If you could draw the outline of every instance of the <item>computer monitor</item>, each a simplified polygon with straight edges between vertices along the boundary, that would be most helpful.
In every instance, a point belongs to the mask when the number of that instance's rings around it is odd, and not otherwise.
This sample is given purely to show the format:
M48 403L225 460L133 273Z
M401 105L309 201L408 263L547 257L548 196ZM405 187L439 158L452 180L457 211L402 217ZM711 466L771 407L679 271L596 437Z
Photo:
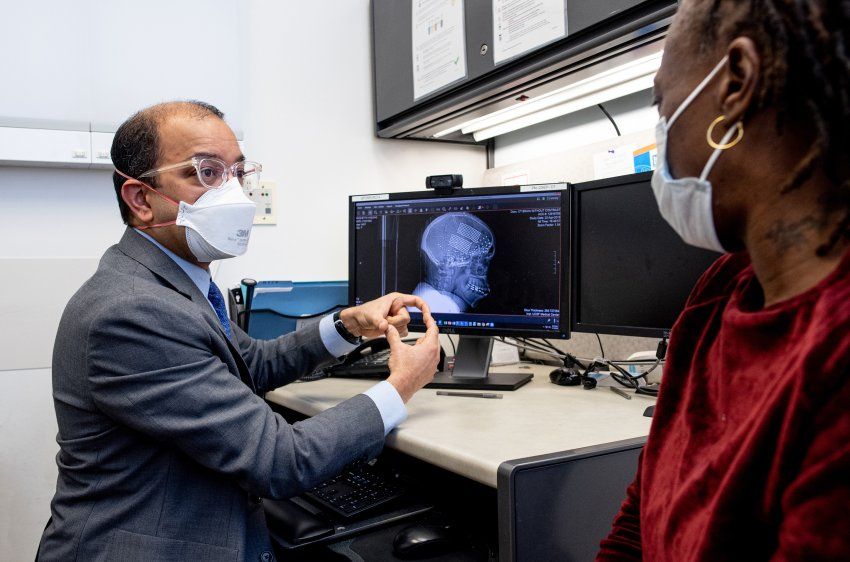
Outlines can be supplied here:
M651 187L651 172L572 185L572 331L665 338L682 310L687 298L699 277L721 254L686 245L660 214Z
M360 304L394 291L422 296L443 333L461 334L452 375L439 373L431 387L514 390L532 378L528 373L489 373L489 365L494 336L567 338L569 334L568 236L569 198L566 184L464 189L456 189L443 194L427 191L350 197L350 303ZM411 311L411 330L424 330L421 313Z

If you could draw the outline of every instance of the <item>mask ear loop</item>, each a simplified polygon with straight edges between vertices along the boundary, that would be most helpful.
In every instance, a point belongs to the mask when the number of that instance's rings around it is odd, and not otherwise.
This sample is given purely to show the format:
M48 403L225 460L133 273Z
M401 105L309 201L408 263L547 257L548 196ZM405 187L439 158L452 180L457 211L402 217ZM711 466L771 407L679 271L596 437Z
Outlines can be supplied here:
M685 99L674 112L667 124L668 130L681 114L705 88L709 83L720 71L728 60L728 55L726 55L715 67L697 86Z
M165 195L146 183L125 174L116 168L115 172L128 180L138 181L139 183L152 192L179 207L180 203L177 201ZM140 226L134 227L140 230L146 230L152 228L172 225L176 224L176 219L174 220L165 222L146 226Z

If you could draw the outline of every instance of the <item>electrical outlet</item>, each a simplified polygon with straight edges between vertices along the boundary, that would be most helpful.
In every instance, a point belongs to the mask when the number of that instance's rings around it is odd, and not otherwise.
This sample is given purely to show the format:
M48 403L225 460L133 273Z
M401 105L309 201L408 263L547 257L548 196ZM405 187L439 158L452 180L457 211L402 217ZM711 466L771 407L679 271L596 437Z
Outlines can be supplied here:
M246 196L257 204L253 224L256 225L271 225L276 224L276 183L271 181L261 181L258 188L251 190L245 190Z

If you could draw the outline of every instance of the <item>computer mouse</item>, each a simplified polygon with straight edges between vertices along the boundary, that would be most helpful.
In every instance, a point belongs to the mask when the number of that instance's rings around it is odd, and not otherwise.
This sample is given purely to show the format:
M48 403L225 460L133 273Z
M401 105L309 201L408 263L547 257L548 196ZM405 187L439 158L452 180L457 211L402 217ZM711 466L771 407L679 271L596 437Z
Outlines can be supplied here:
M564 386L576 386L582 384L582 377L578 370L573 368L559 367L550 372L549 377L551 382L557 385Z
M406 559L420 559L443 555L453 551L459 546L460 541L457 533L452 526L445 524L419 523L408 526L398 532L393 541L393 554L399 558Z

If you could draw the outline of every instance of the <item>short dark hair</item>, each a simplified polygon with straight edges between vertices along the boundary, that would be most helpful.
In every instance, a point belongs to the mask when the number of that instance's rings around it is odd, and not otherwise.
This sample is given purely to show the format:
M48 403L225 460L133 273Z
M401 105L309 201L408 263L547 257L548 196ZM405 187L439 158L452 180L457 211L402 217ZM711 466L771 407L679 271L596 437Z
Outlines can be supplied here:
M200 119L211 116L223 119L225 114L214 106L205 102L194 100L161 103L141 110L126 120L117 130L111 148L111 158L115 168L130 177L137 178L143 173L156 167L160 159L159 126L170 117L178 114L194 116ZM113 181L122 220L125 224L129 224L130 216L130 209L121 197L121 188L127 179L113 171ZM156 177L147 180L152 186L156 188Z

